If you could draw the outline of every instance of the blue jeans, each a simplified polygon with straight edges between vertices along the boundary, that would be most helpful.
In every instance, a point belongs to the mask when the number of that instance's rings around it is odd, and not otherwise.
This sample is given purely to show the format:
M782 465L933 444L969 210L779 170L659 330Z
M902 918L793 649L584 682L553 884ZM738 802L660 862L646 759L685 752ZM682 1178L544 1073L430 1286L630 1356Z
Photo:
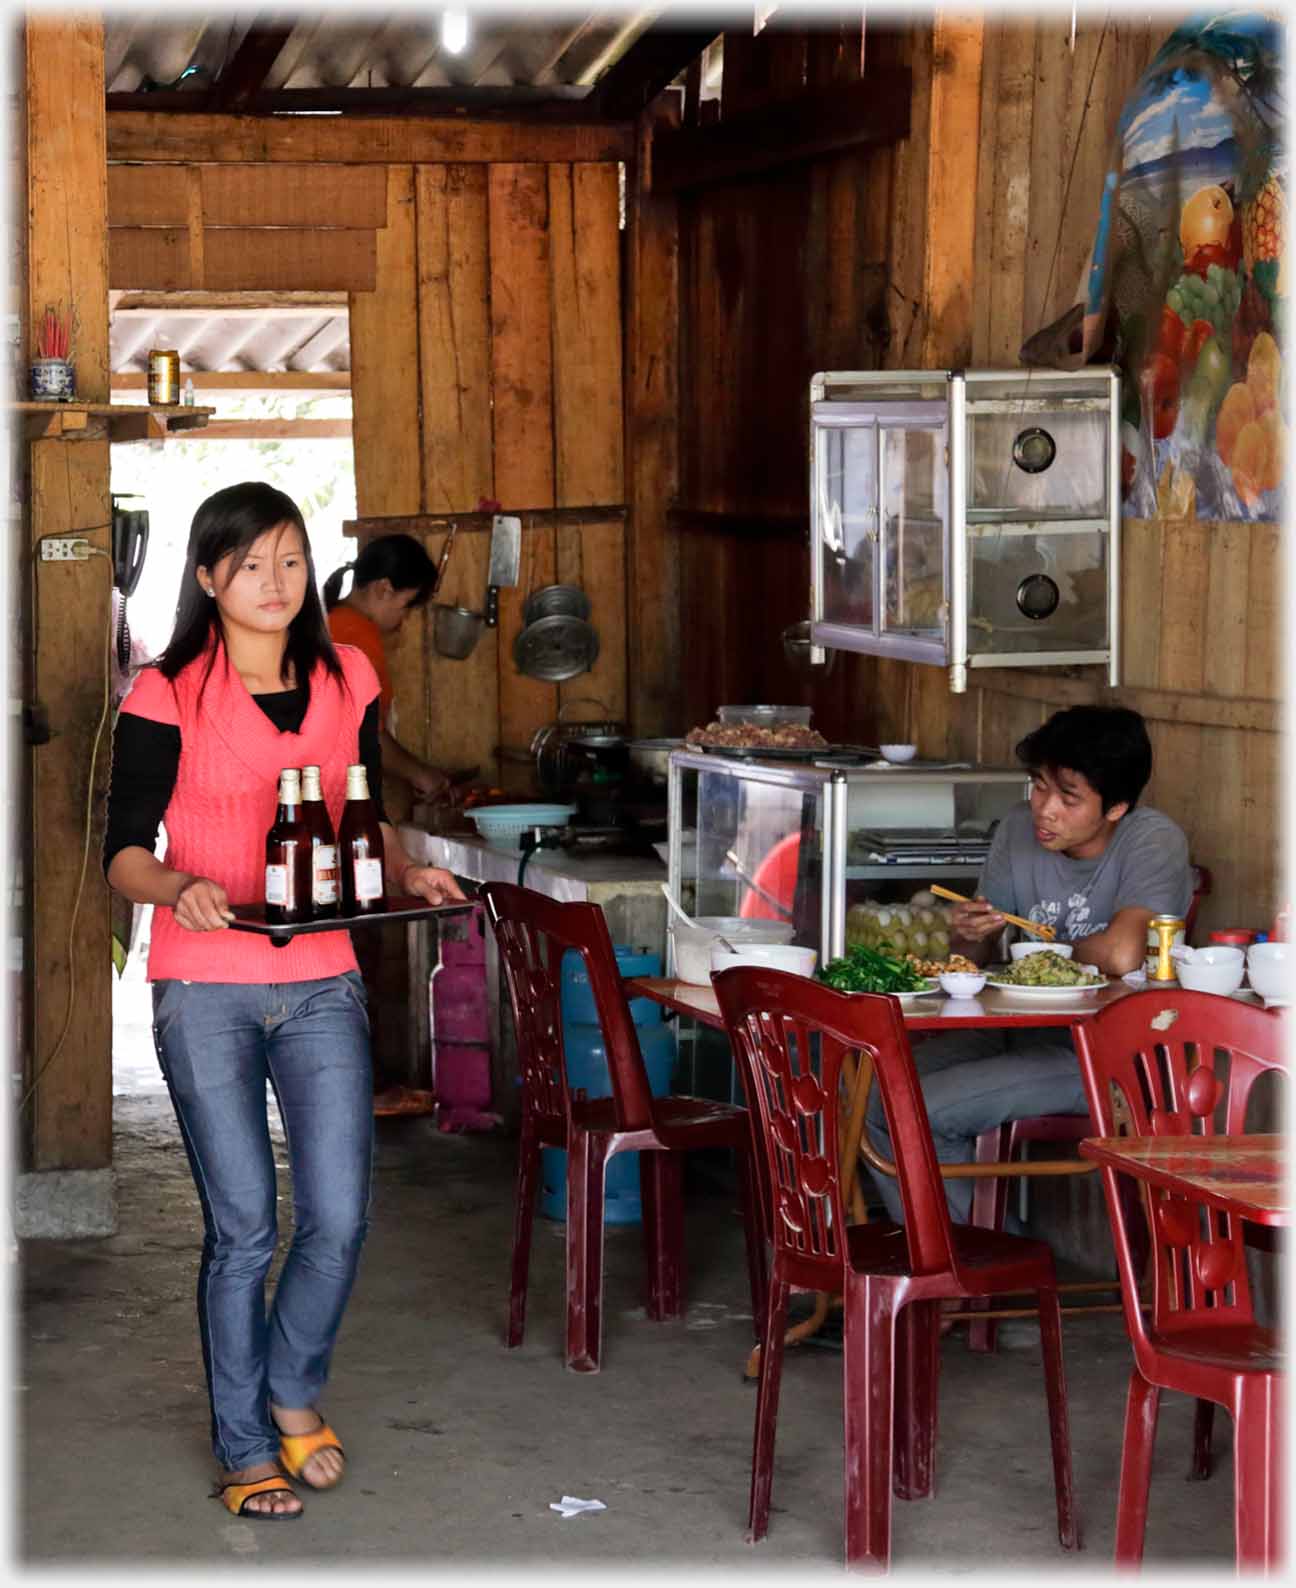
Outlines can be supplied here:
M313 1406L326 1380L332 1349L355 1276L367 1225L372 1155L372 1082L364 988L358 973L333 978L272 985L217 984L163 980L153 985L155 1043L201 1202L205 1229L197 1295L199 1325L212 1414L213 1451L224 1470L237 1470L277 1458L279 1442L269 1403L291 1409ZM267 1079L274 1090L286 1138L292 1174L294 1231L268 1314L264 1287L277 1244L276 1179L265 1097Z
M914 1061L929 1119L938 1163L972 1161L976 1136L1007 1121L1047 1114L1086 1114L1088 1110L1078 1059L1065 1028L1009 1029L953 1031L936 1035L914 1045ZM866 1118L871 1141L889 1161L894 1155L876 1080L871 1089ZM956 1179L943 1182L952 1220L968 1223L973 1195L973 1180ZM891 1218L903 1222L897 1179L876 1173L872 1175ZM1021 1223L1009 1212L1004 1227L1020 1234Z

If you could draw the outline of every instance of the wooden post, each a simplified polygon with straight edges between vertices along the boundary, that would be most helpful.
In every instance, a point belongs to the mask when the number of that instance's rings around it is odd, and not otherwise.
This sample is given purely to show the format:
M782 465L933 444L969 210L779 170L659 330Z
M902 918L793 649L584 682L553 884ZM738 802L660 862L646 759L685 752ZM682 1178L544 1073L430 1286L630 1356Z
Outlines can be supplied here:
M626 243L626 494L629 511L626 551L628 632L629 722L635 735L662 736L678 730L682 696L677 659L680 654L680 560L678 546L666 516L678 493L678 388L679 258L678 200L649 192L653 109L642 119L638 162L630 169Z
M32 807L30 868L32 1012L25 1089L37 1083L23 1114L24 1167L36 1170L106 1170L111 1162L111 961L108 897L100 866L101 824L108 765L108 724L102 728L91 787L92 748L106 704L111 563L97 556L83 562L41 562L32 561L32 698L47 709L52 737L30 752ZM27 338L48 304L75 315L74 354L78 398L105 402L109 399L107 225L103 26L96 18L71 13L27 20L25 34L27 288L25 298ZM33 442L31 450L31 530L34 549L43 536L77 533L104 551L110 549L109 446L101 425ZM111 1187L106 1178L96 1201L111 1209ZM67 1233L87 1233L84 1223L72 1217Z

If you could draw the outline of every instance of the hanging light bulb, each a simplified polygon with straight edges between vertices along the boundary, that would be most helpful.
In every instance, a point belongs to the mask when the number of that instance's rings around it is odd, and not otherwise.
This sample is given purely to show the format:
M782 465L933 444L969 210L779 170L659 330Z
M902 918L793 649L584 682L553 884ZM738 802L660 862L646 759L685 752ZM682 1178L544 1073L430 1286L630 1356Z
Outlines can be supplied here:
M456 9L448 9L442 12L441 42L444 49L452 54L459 55L465 48L468 41L468 16L466 10Z

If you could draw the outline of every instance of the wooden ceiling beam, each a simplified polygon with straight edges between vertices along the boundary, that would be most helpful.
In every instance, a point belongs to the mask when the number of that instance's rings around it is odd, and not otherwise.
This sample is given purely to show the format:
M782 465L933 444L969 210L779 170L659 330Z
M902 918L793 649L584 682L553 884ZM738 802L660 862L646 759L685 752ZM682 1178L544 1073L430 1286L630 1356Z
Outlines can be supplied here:
M190 314L206 317L247 315L267 318L278 312L289 314L313 314L347 311L348 299L346 292L320 291L297 291L224 293L199 290L187 290L159 293L118 290L109 296L117 301L111 305L113 313Z
M330 86L289 89L264 89L232 110L254 114L342 112L351 115L377 115L401 113L501 117L506 119L579 122L600 119L588 110L592 90L582 85L520 85L504 86L459 85L364 87ZM209 96L189 89L151 91L136 90L111 92L106 95L107 110L214 114Z
M663 24L649 28L609 67L596 84L586 109L595 118L613 121L635 118L725 30L723 18L709 24L691 18L689 27Z
M193 376L196 386L208 391L229 392L275 390L303 393L318 392L324 394L350 391L351 381L350 371L241 371L237 370L205 371L186 366L184 373ZM145 371L119 370L111 373L110 384L112 390L141 390L147 386L147 375Z
M228 116L110 111L107 118L109 160L130 162L211 163L309 162L404 164L437 163L550 163L629 160L634 154L633 123L551 124L421 117Z
M248 110L255 101L294 27L292 22L280 23L268 16L255 16L249 26L233 57L222 70L209 92L203 96L206 110L219 114Z
M659 196L742 179L845 148L893 143L909 135L912 80L908 67L874 69L863 81L835 88L830 95L808 95L798 100L786 101L723 120L711 126L655 133L652 147L651 191Z

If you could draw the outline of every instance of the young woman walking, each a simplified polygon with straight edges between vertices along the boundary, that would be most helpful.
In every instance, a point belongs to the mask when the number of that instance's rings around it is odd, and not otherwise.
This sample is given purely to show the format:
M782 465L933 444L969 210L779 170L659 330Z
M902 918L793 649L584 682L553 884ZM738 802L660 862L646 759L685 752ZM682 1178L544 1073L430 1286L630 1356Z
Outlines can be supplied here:
M104 859L109 883L132 902L155 905L149 961L157 1050L198 1191L205 1227L197 1298L214 1452L223 1473L216 1492L233 1515L278 1520L298 1517L303 1507L284 1474L318 1490L335 1486L345 1471L341 1443L317 1408L367 1226L371 1160L371 1071L364 991L347 931L303 935L281 949L258 937L228 932L232 904L264 897L264 837L276 814L278 773L285 766L317 765L335 823L343 803L347 765L364 762L381 812L378 680L363 654L331 643L316 588L305 524L290 497L252 481L214 493L194 514L172 640L157 663L139 672L116 723ZM275 1092L291 1163L294 1221L291 1242L269 1309L264 1288L277 1242L275 1172L266 1107L267 1080ZM463 897L450 873L411 863L390 826L383 827L388 887L438 904ZM159 823L166 824L165 859L154 856Z

